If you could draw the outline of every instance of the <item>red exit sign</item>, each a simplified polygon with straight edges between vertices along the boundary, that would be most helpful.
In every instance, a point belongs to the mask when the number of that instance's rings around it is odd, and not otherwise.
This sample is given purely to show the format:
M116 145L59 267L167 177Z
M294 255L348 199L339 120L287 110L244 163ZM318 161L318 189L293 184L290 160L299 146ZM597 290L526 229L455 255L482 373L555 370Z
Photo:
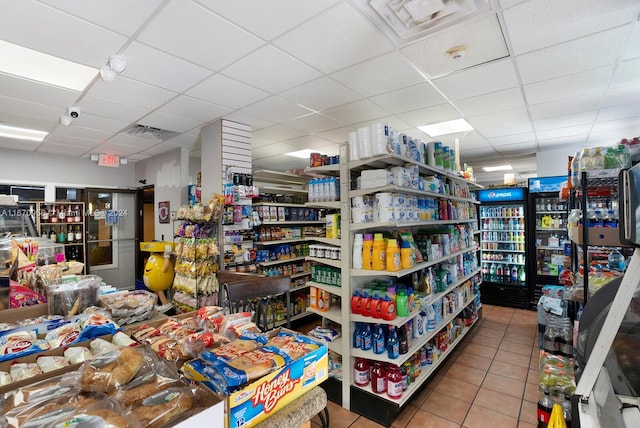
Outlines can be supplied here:
M102 166L111 167L119 167L120 165L120 157L116 155L104 154L100 154L99 157L98 161L98 165Z

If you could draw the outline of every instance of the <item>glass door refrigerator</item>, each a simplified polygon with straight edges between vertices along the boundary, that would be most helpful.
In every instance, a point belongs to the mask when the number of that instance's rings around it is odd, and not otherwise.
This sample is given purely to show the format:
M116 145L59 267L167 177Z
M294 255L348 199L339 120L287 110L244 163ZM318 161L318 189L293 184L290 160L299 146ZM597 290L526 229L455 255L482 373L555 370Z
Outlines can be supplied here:
M529 241L527 251L531 256L532 263L529 264L530 290L531 304L536 305L542 293L542 287L546 285L561 285L561 276L563 271L571 268L571 245L568 239L567 227L568 207L567 200L560 199L560 191L562 186L567 180L567 176L555 176L553 177L542 177L529 179L529 229L533 231L532 237Z
M481 203L480 210L482 283L481 288L481 298L483 303L520 308L529 308L529 290L527 284L527 257L526 246L528 241L527 234L527 189L520 187L505 188L485 189L478 191L478 199Z

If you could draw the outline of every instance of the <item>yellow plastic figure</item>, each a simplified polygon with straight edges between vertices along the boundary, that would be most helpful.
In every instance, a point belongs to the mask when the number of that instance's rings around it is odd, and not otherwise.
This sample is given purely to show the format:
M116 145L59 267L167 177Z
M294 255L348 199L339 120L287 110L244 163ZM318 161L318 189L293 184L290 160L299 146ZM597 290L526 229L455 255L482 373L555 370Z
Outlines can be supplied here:
M143 281L146 287L158 294L161 304L165 306L168 302L164 292L172 285L174 277L174 269L172 260L173 244L168 242L141 242L140 247L141 251L146 251L151 253L145 265L143 277Z

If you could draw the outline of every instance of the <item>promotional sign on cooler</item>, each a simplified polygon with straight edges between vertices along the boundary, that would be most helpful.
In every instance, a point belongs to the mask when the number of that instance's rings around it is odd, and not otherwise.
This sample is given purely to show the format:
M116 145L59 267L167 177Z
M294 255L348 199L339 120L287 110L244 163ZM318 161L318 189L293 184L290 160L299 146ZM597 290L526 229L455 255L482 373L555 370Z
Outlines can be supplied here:
M521 201L525 199L525 195L524 188L500 188L496 189L487 189L479 190L477 195L480 202L498 202Z

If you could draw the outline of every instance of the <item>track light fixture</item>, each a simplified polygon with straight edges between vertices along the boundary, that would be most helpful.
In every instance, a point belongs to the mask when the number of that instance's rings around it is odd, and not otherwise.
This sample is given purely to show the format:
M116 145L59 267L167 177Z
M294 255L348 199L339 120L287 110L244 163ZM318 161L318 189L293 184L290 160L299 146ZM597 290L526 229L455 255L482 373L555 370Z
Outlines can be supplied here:
M100 68L100 74L103 80L109 83L114 81L118 74L119 74L126 69L126 58L122 56L118 55L111 55L109 59L109 65L105 65Z

